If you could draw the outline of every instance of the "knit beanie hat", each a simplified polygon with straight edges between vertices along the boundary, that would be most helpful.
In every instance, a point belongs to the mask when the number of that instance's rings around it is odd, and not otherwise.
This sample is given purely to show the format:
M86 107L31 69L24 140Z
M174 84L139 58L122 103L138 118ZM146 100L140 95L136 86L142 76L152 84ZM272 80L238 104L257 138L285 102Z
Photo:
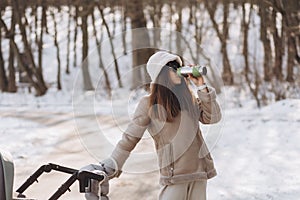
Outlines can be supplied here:
M169 53L165 51L159 51L152 55L149 59L146 66L148 74L150 75L153 84L153 81L154 83L156 79L162 69L168 62L177 60L176 61L180 64L181 67L182 63L182 62L179 56L172 54Z

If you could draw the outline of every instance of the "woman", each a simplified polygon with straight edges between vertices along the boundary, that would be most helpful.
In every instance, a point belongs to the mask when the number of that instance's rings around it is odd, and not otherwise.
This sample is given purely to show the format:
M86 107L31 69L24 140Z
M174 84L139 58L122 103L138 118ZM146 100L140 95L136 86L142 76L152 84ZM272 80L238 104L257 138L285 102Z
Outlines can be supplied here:
M160 200L206 200L206 181L216 175L216 171L214 167L213 161L203 139L199 126L199 122L206 124L210 124L218 122L221 118L220 108L216 100L216 95L214 89L206 86L203 77L194 78L191 74L186 78L177 75L176 69L182 65L181 59L177 56L164 51L159 51L151 56L147 63L147 70L152 80L150 94L141 99L135 111L134 116L112 154L110 158L102 162L100 168L94 165L92 169L98 169L106 171L110 178L119 176L123 165L131 152L142 137L147 128L154 141L159 163L160 171L160 182L161 188L159 196ZM192 80L192 85L196 86L197 91L195 96L189 89L187 82Z

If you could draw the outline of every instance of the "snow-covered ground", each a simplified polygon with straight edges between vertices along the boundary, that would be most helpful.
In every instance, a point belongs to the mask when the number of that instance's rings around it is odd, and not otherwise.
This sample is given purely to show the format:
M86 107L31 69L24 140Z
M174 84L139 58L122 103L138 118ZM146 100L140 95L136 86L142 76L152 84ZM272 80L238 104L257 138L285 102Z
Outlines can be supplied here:
M219 176L211 181L208 188L210 199L236 199L234 200L251 199L284 199L295 200L299 198L300 192L299 188L300 184L300 177L299 173L300 167L300 160L298 156L300 152L300 148L298 144L300 140L300 134L299 130L300 126L300 100L284 100L260 109L243 109L243 108L227 110L226 123L224 127L222 136L213 152Z
M298 144L300 140L299 130L300 126L300 100L294 99L280 101L259 109L249 103L242 107L228 107L223 110L224 118L224 123L221 128L221 134L217 142L212 149L212 155L219 175L208 182L208 199L222 200L231 199L240 200L263 199L280 199L298 200L300 193L300 171L300 148ZM93 156L86 151L76 133L76 126L69 96L59 92L55 95L60 99L61 103L56 103L55 98L47 98L48 95L54 96L49 92L44 98L49 100L41 106L40 102L35 100L28 105L16 103L16 106L8 106L11 101L8 94L3 94L0 104L0 148L10 151L14 159L16 171L15 184L15 189L32 173L41 165L50 162L56 163L70 167L78 168L96 160ZM111 199L147 199L155 199L159 189L156 171L151 173L137 174L125 173L118 179L111 180ZM48 176L46 183L53 188L47 192L42 192L44 178L27 193L39 199L45 199L67 179L54 174ZM75 185L70 194L65 194L65 199L80 199L84 198L78 193L78 189ZM110 126L110 132L121 132L118 127ZM100 112L99 119L103 117ZM25 96L30 99L30 94Z
M300 138L300 99L289 99L277 102L260 109L256 108L254 101L243 93L238 92L233 88L224 89L227 99L223 104L223 120L220 129L220 134L210 145L218 174L219 175L208 182L208 200L298 200L300 195L300 148L299 144ZM87 151L85 143L77 136L78 125L74 119L71 91L73 87L74 78L77 74L71 69L71 75L62 75L63 91L57 91L54 87L50 88L44 97L35 97L24 89L17 94L0 93L0 148L11 152L15 166L15 181L14 188L16 189L40 166L50 162L74 168L79 168L87 164L97 162L91 150ZM110 196L111 200L141 200L155 200L159 191L158 180L158 172L154 172L134 174L130 173L123 173L120 178L112 180ZM38 199L46 199L69 177L54 172L44 175L25 192L30 197L34 197ZM44 49L44 71L46 83L56 83L56 68L47 64L52 62L55 67L56 50L53 46L53 38L46 38ZM107 118L106 114L111 110L107 108L88 115L78 116L88 128L95 113L99 122L103 121L107 132L111 133L119 133L121 128L113 125L116 121ZM210 28L203 40L203 45L218 67L221 60L218 40L213 38L214 33ZM230 35L235 39L230 45L231 52L229 54L235 66L242 66L238 46L238 28L234 24ZM59 25L60 45L62 49L66 49L66 34L65 30L67 17L62 17L62 21ZM78 191L78 184L71 187L71 192L63 195L62 199L71 200L79 200L84 198ZM131 67L130 59L119 56L122 70L127 72ZM124 102L114 102L116 106L126 105L129 112L133 106L127 103L137 103L124 98ZM259 53L259 45L251 42L251 49ZM96 82L100 73L96 71L90 71L92 77L96 76ZM261 54L257 56L258 64L262 63ZM207 140L211 140L209 133L204 131ZM66 51L61 51L61 57L66 58ZM253 39L258 29L252 29ZM111 101L105 101L102 105L111 105ZM235 20L240 21L239 16L231 16ZM7 39L2 45L8 49ZM5 51L4 59L7 59L9 51ZM203 126L203 130L210 130L210 126ZM88 137L90 129L83 129ZM128 122L120 120L122 127ZM95 41L91 41L91 46L94 50ZM62 66L65 66L65 59L62 59ZM90 54L91 59L96 54ZM126 94L126 88L121 94ZM122 78L129 79L123 74ZM116 134L117 138L121 134Z

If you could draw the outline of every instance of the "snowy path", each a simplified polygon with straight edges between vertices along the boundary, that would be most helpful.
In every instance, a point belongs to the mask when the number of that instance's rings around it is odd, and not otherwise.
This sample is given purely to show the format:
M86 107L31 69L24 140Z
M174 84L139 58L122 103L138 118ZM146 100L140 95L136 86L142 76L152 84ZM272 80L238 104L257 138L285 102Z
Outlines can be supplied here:
M73 113L55 113L39 111L34 112L24 111L19 112L7 110L0 113L2 134L5 138L0 139L0 144L10 151L13 155L15 164L15 182L14 186L15 190L40 166L49 162L77 169L90 163L95 163L96 161L86 150L81 143L76 133L73 117ZM140 174L136 180L136 176L124 173L120 178L111 181L111 199L131 199L131 197L138 199L156 199L157 189L157 173ZM33 197L39 199L48 199L56 190L70 176L54 171L50 173L42 175L39 179L39 183L35 183L24 193L29 197ZM82 195L78 191L78 184L76 183L71 186L71 192L68 192L61 197L62 200L73 199L75 200L84 199ZM84 117L88 126L90 117ZM10 128L3 128L9 126L5 122L10 123ZM3 146L5 140L10 142ZM104 122L109 123L106 117ZM12 127L11 123L15 123ZM27 148L28 152L24 152ZM145 197L147 194L149 198ZM33 142L39 140L39 142Z
M280 200L284 199L293 200L298 200L300 193L300 148L299 144L300 138L300 100L285 100L261 109L252 109L246 108L226 110L225 117L226 124L222 129L222 136L215 147L212 153L218 173L218 176L208 182L208 200L271 200ZM0 115L1 121L0 128L0 146L11 148L14 155L16 168L15 187L19 186L40 165L51 162L75 168L79 168L84 165L95 162L94 158L83 148L75 132L75 127L72 112L62 112L62 113L29 109L32 111L23 111L3 110ZM137 200L142 199L155 200L159 190L157 173L150 173L140 175L123 173L120 178L111 180L111 200ZM59 173L52 173L42 176L38 184L34 184L26 194L31 197L36 197L40 199L46 199L51 193L57 189L68 176L63 176ZM78 184L73 184L72 192L64 194L61 199L84 199L78 192ZM87 127L91 118L86 117ZM115 131L112 125L111 130ZM110 121L106 119L106 124ZM28 139L25 134L29 134Z

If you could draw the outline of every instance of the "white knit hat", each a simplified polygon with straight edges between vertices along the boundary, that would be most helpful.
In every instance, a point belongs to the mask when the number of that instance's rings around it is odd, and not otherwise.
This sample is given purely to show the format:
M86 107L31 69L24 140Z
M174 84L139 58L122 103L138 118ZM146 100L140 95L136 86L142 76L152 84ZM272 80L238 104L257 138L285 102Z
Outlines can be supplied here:
M179 56L172 54L169 53L165 51L161 51L157 52L150 57L147 63L147 71L151 78L152 82L154 82L162 69L168 62L177 60L176 61L180 64L181 67L182 63L182 62Z

